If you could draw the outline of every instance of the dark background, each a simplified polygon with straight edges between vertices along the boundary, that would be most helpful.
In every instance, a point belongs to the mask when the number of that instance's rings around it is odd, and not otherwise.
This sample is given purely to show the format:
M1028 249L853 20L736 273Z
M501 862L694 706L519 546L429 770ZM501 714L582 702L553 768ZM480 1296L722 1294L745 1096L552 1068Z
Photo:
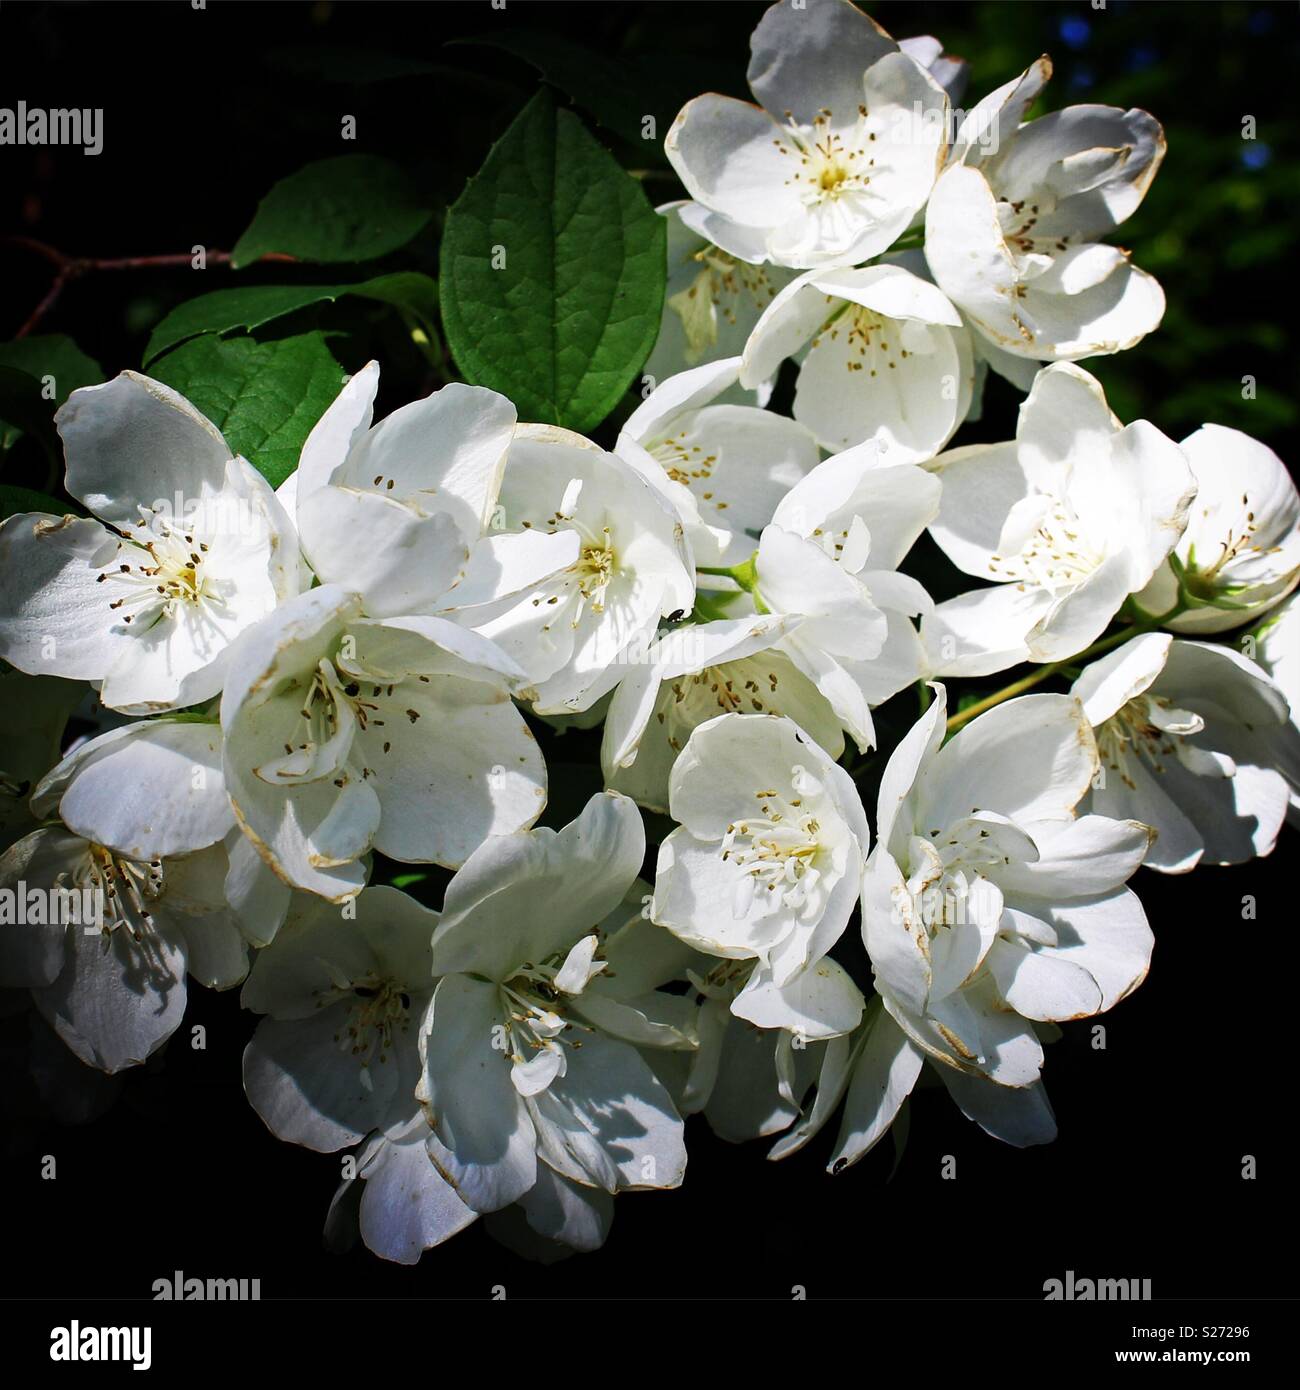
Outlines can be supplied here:
M263 1297L482 1297L500 1283L514 1296L785 1297L799 1283L813 1296L1040 1297L1044 1280L1065 1275L1152 1278L1156 1297L1295 1297L1294 1009L1287 982L1295 955L1294 832L1288 829L1271 859L1171 880L1143 870L1134 881L1158 937L1151 978L1107 1017L1105 1051L1091 1047L1091 1024L1071 1025L1048 1051L1047 1082L1061 1128L1055 1145L1019 1153L981 1134L939 1090L917 1095L900 1165L889 1142L834 1180L822 1172L835 1127L796 1159L769 1165L763 1142L735 1149L714 1139L700 1118L688 1124L689 1174L681 1192L622 1196L607 1248L547 1267L519 1259L477 1225L407 1269L322 1249L321 1229L340 1163L275 1141L242 1097L238 1057L255 1021L226 996L191 986L188 1023L151 1064L89 1090L67 1083L65 1055L17 997L0 995L0 1184L6 1214L0 1296L150 1296L152 1281L171 1275L261 1278ZM357 150L391 155L447 206L538 82L528 63L484 46L446 46L455 37L536 32L580 40L643 85L662 134L684 98L712 88L743 96L748 34L765 6L751 3L557 3L325 4L5 4L0 7L0 105L105 107L104 153L0 147L0 235L23 234L80 256L121 256L231 247L270 185L309 160ZM1110 3L1100 12L1083 3L903 4L864 6L895 37L932 32L974 64L965 107L1048 51L1057 64L1047 106L1094 100L1150 108L1165 124L1171 150L1145 204L1117 237L1163 284L1170 306L1161 330L1121 357L1088 361L1122 420L1147 416L1177 440L1208 418L1244 429L1296 459L1297 74L1300 26L1294 4ZM229 270L93 273L70 285L40 331L69 333L109 374L138 365L149 330L174 303L233 281ZM26 251L0 243L0 343L12 337L50 286L50 267ZM423 362L370 314L360 335L385 363L381 412L431 388ZM680 195L660 155L606 137L627 168L644 170L652 202ZM958 441L1010 437L1018 396L994 379L984 419ZM550 766L594 755L593 739L571 734L546 748ZM436 271L436 224L393 261ZM358 327L348 303L320 311L328 325ZM242 282L285 280L296 270L246 270ZM5 480L44 483L8 471L39 466L13 451ZM189 1050L189 1024L207 1026L208 1050ZM39 1180L42 1154L58 1157L57 1181ZM339 141L342 115L357 117L358 141ZM957 1180L940 1180L942 1156L956 1156ZM1242 376L1257 378L1257 399L1242 400ZM1245 115L1259 123L1255 142L1240 139ZM556 802L546 819L563 821L576 807ZM1242 920L1243 895L1257 899L1256 920ZM1246 1154L1258 1161L1256 1180L1241 1178Z

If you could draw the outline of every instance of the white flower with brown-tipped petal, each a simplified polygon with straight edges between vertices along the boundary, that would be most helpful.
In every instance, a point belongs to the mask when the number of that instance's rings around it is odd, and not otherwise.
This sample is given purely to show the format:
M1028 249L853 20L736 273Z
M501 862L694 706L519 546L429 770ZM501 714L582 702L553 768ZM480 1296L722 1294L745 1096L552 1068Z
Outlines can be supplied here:
M643 1046L690 1050L686 1001L655 989L661 931L642 920L604 940L598 924L622 905L642 863L644 834L636 807L624 797L604 792L593 797L578 818L558 832L545 829L488 839L449 884L432 951L432 969L441 976L420 1030L421 1079L417 1093L437 1139L435 1158L466 1204L478 1211L495 1211L530 1192L545 1166L574 1183L610 1192L679 1186L686 1162L681 1121L668 1091L642 1055Z
M397 860L460 865L486 836L531 826L545 804L545 769L538 745L510 700L509 687L523 675L490 641L441 617L361 618L359 597L336 586L322 585L285 604L246 635L232 661L221 707L224 782L239 823L269 865L289 884L339 902L365 883L363 856L373 847Z
M0 882L7 892L22 886L63 902L93 903L95 915L89 922L81 908L44 914L58 919L0 926L0 986L30 988L35 1005L67 1045L86 1064L110 1073L141 1063L166 1042L181 1023L186 1008L188 976L211 988L228 989L240 983L248 969L250 945L264 945L275 933L287 905L287 893L244 858L249 847L237 831L193 853L142 860L88 840L59 826L46 826L14 844L0 859ZM238 885L253 882L255 890L241 894Z
M372 424L380 367L372 361L352 378L309 435L290 485L304 556L322 584L337 584L359 595L368 617L433 614L518 593L572 563L576 550L570 536L512 535L495 528L499 491L516 422L514 405L496 391L453 382Z
M680 825L660 845L651 917L695 949L726 958L754 962L744 988L731 1003L731 1012L763 1027L786 1027L822 1037L849 1031L858 1023L863 1000L847 974L819 970L824 957L842 933L857 902L870 832L852 779L789 719L725 714L695 729L670 778L670 814Z
M660 333L641 376L658 384L690 368L740 355L755 323L776 294L795 276L792 270L746 262L717 247L682 223L681 212L688 203L677 201L656 208L666 221L668 276ZM770 380L755 385L752 396L733 383L723 398L726 402L767 404L773 384Z
M823 447L835 453L872 440L889 462L922 463L941 450L966 415L971 402L975 371L969 336L955 307L937 287L899 265L876 265L857 269L813 270L795 279L772 300L745 344L740 381L750 387L774 375L783 359L811 344L800 365L793 408L794 419L809 428Z
M1173 552L1136 601L1153 614L1168 612L1182 592L1192 605L1165 625L1181 634L1218 633L1254 621L1293 590L1300 581L1300 494L1284 462L1267 446L1240 431L1208 423L1180 443L1199 489L1185 528Z
M623 427L614 450L670 502L683 520L697 565L722 566L741 562L753 552L753 539L771 519L783 496L818 464L819 446L811 431L799 422L752 405L718 403L718 399L738 380L742 360L738 356L706 364L663 381L630 416Z
M695 592L692 556L683 520L664 494L669 482L656 463L645 463L659 476L654 484L621 458L562 428L522 424L515 431L499 496L498 536L569 546L570 563L517 594L502 598L493 592L489 578L480 586L467 581L451 593L459 598L454 620L495 643L529 678L521 697L532 698L537 714L571 714L585 711L644 659L661 617L693 609Z
M110 383L75 390L55 417L67 454L66 488L95 515L89 518L18 513L0 525L0 656L23 671L84 679L99 684L103 704L128 713L154 713L206 701L220 691L232 641L299 588L297 540L288 516L265 480L242 458L234 457L218 430L181 396L158 381L125 371Z
M1147 825L1095 815L1075 816L1100 765L1091 729L1081 703L1066 695L1028 695L995 706L945 743L946 692L938 685L933 703L891 756L878 793L878 838L862 880L863 935L883 1009L870 1017L850 1092L839 1158L853 1162L884 1134L928 1058L966 1114L997 1136L1019 1145L1048 1141L1056 1131L1039 1079L1044 1054L1034 1024L1092 1016L1124 998L1146 977L1153 941L1142 907L1124 883L1142 862L1152 835Z
M939 604L921 625L934 672L956 675L984 675L1026 660L1049 662L1070 657L1100 637L1127 597L1143 589L1182 535L1197 485L1182 451L1150 423L1140 420L1123 427L1110 411L1099 383L1076 365L1061 362L1041 370L1020 410L1015 441L965 446L940 455L931 466L943 484L939 512L929 528L934 539L958 568L992 584Z
M1142 634L1087 666L1072 688L1094 728L1102 767L1091 792L1091 808L1102 815L1142 821L1157 832L1145 863L1165 872L1187 872L1199 863L1234 864L1272 851L1288 807L1288 783L1279 768L1297 769L1296 738L1286 697L1261 668L1227 646L1175 639L1168 633Z
M1099 240L1136 211L1163 158L1166 143L1159 123L1146 112L1095 105L1072 106L1026 123L1022 119L1051 73L1051 62L1043 56L1021 75L978 103L957 130L949 166L938 178L925 210L925 253L937 283L995 350L989 358L998 367L1000 352L1041 361L1070 360L1129 348L1158 325L1165 309L1164 295L1155 279L1131 264L1128 252Z
M781 1L767 9L752 36L748 80L760 106L713 94L696 97L681 110L665 140L666 154L694 201L681 209L682 222L725 251L745 261L797 268L855 264L884 252L903 233L926 201L946 152L948 101L942 86L873 21L846 0Z

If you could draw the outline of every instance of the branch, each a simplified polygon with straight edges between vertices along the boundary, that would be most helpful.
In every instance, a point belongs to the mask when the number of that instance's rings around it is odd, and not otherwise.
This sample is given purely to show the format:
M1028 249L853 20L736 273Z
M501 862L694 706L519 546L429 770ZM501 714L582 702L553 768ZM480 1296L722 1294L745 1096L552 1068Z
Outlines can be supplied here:
M72 257L43 242L23 236L5 237L6 244L28 251L43 258L56 268L55 277L48 291L15 335L18 340L28 336L54 307L66 286L87 273L102 271L179 268L192 266L194 253L185 253L109 258ZM205 251L206 263L229 266L232 254L221 250ZM254 262L296 263L296 257L281 253L265 253Z

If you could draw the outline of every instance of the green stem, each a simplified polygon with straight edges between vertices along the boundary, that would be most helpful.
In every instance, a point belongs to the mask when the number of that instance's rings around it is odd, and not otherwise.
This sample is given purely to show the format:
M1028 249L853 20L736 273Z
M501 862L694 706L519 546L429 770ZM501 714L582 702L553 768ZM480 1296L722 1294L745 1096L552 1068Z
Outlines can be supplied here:
M763 602L759 594L755 552L749 559L740 564L732 566L697 566L697 573L707 575L728 577L752 596L756 611L763 615L770 611Z

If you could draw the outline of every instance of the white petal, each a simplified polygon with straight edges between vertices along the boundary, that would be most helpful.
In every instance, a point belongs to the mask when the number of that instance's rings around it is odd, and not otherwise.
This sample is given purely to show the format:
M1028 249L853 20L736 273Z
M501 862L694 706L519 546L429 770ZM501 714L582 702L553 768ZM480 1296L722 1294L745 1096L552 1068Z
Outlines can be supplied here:
M828 1171L837 1172L864 1157L888 1130L919 1076L924 1055L911 1042L890 1016L881 1009L876 1009L866 1028L865 1041L856 1061L849 1086L840 1131Z
M778 120L791 115L802 124L808 124L826 107L833 112L832 125L852 124L863 96L862 75L872 64L899 47L873 19L843 0L797 8L789 4L774 4L767 9L751 36L751 58L747 75L752 92Z
M938 1071L949 1092L966 1116L992 1136L1016 1147L1025 1147L1052 1142L1057 1134L1055 1119L1041 1082L1025 1087L1002 1086L979 1077L967 1075L945 1067L938 1067Z
M74 391L55 417L67 453L67 489L97 515L114 525L133 525L139 520L137 505L162 498L170 505L178 495L184 504L223 487L231 452L218 430L182 396L160 382L128 370L110 382ZM141 482L152 491L149 497L140 495Z
M368 1249L381 1257L402 1264L415 1264L425 1250L435 1247L472 1223L478 1214L465 1205L434 1165L419 1134L426 1128L422 1120L414 1136L397 1143L386 1139L360 1171L364 1183L359 1212L360 1233Z
M1050 948L1038 950L1000 940L995 942L988 956L989 969L1003 997L1022 1016L1037 1020L1063 1021L1091 1016L1102 1008L1102 993L1096 982L1084 968L1056 955Z
M1071 693L1080 699L1090 722L1095 728L1111 717L1131 699L1149 689L1165 666L1172 638L1164 633L1145 633L1133 639L1088 665L1071 688Z
M433 968L437 974L463 970L495 980L507 979L524 962L536 963L569 948L622 902L641 867L645 844L639 811L627 798L609 792L592 797L580 816L559 832L541 830L490 838L471 856L447 888L443 919L434 944Z
M991 811L1023 824L1041 820L1067 820L1088 788L1098 763L1095 744L1081 705L1069 695L1038 694L1019 697L994 707L970 722L940 749L917 788L919 830L941 829L976 811Z
M222 776L222 737L219 725L193 721L157 720L125 725L82 744L41 780L33 794L41 815L57 813L70 830L131 859L143 861L204 848L224 838L234 824Z
M95 520L68 516L61 519L38 513L18 513L0 525L0 657L26 672L95 680L102 679L124 652L130 652L136 639L109 608L104 585L97 584L98 576L117 564L124 545Z
M602 1190L581 1186L562 1176L546 1165L539 1165L536 1184L519 1200L530 1226L541 1235L576 1250L585 1251L601 1248L607 1237L613 1217L613 1200Z
M789 157L781 154L778 125L761 108L727 97L710 94L690 100L678 115L665 140L665 153L691 196L711 210L744 227L774 226L795 214L799 205L793 189L787 186Z
M776 985L769 970L761 966L756 967L745 987L732 1004L732 1013L763 1029L785 1029L807 1039L822 1039L849 1034L859 1023L864 1005L862 994L844 968L827 956L801 971L782 987Z
M544 1117L564 1115L564 1130L547 1125L551 1142L559 1142L593 1182L610 1189L674 1188L682 1182L686 1161L682 1122L667 1091L635 1048L594 1031L584 1038L582 1049L570 1049L566 1073L552 1083L544 1098L549 1103L534 1112Z
M511 1067L506 1056L494 1046L495 1030L504 1018L497 985L453 973L441 979L420 1030L420 1055L423 1071L418 1097L445 1153L434 1150L444 1174L464 1203L477 1211L493 1211L510 1204L531 1187L536 1175L535 1131L524 1104L511 1081Z
M160 931L147 934L138 942L121 926L105 935L97 930L69 929L66 965L54 983L32 993L36 1007L74 1053L89 1066L112 1073L143 1062L165 1042L181 1024L186 1005L186 961L183 942Z

